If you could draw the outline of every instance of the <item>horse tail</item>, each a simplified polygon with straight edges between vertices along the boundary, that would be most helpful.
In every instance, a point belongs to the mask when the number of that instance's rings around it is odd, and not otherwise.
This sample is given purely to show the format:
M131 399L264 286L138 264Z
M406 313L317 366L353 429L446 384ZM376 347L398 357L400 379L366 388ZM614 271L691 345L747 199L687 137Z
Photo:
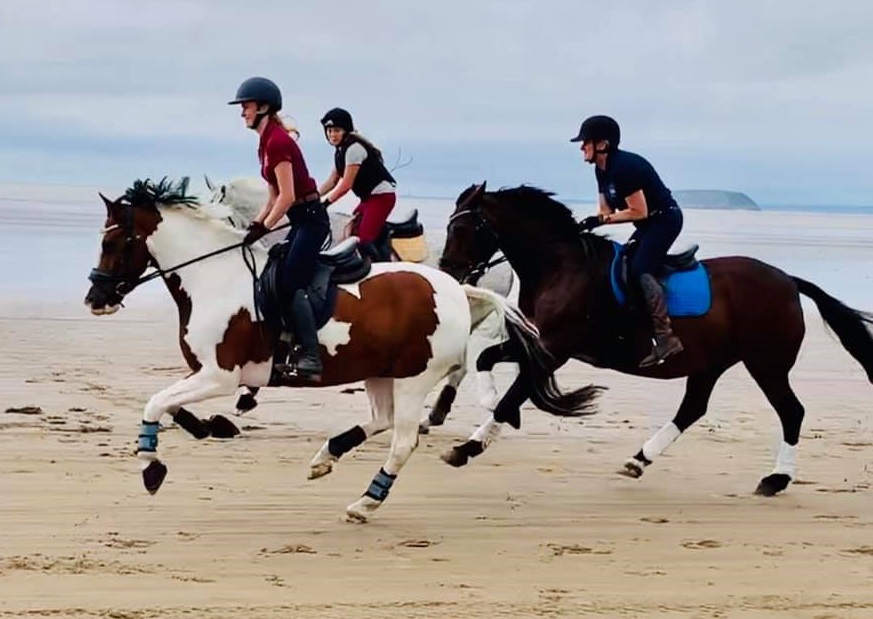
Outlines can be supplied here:
M506 329L504 333L508 338L507 347L515 352L514 358L519 364L523 376L527 376L531 389L531 402L541 410L557 416L582 416L594 414L597 410L594 402L604 388L596 385L588 385L565 394L560 391L554 376L554 359L541 342L538 329L511 303L505 298L490 290L465 284L463 287L470 303L473 320L473 328L491 312L495 312Z
M873 384L873 336L868 325L873 325L873 313L865 312L853 309L825 292L816 285L797 277L792 277L798 288L799 292L813 300L826 324L832 329L845 349L862 365L867 374L869 381Z

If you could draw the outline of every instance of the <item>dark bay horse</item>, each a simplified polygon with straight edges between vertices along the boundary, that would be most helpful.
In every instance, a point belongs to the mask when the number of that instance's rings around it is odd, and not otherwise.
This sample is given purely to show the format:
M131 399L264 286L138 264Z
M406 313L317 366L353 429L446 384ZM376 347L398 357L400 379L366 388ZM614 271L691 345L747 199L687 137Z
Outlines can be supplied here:
M418 444L418 424L426 396L441 380L465 362L467 342L474 324L492 312L504 318L507 337L526 353L522 368L543 378L548 354L543 350L534 328L507 301L492 291L459 284L447 274L428 266L397 262L368 265L354 251L355 239L349 239L346 253L340 247L321 259L355 264L353 277L331 285L323 303L324 322L317 334L324 370L322 381L318 383L272 373L275 337L254 306L253 282L267 263L267 248L259 244L241 248L244 231L228 223L230 212L224 205L199 205L186 191L187 183L138 181L118 200L103 199L106 211L99 262L89 277L92 283L84 301L94 314L104 315L118 311L126 295L144 281L160 276L178 307L180 347L191 373L151 397L144 408L137 452L146 489L153 494L160 488L168 469L157 456L159 422L167 414L198 439L219 435L215 420L201 420L183 407L210 398L232 394L239 386L323 387L364 381L371 405L372 421L355 426L325 442L310 463L310 479L327 475L341 456L376 434L394 428L389 456L362 497L346 507L347 519L364 522L383 504L394 481ZM584 398L571 401L549 388L555 384L548 378L534 401L557 415L584 414L588 405ZM147 326L137 335L145 340L156 336ZM143 277L149 265L157 270ZM568 402L579 407L562 408Z
M805 410L790 386L788 375L796 360L806 330L799 295L809 296L847 351L860 363L873 383L873 339L869 330L873 315L848 307L813 284L749 257L721 257L702 261L712 293L709 311L696 317L674 318L674 327L686 350L658 366L642 369L637 364L651 348L651 326L645 316L619 305L612 288L611 272L618 245L592 233L581 233L569 209L541 190L527 186L488 192L484 183L464 190L448 223L448 236L439 267L461 281L500 249L520 279L519 307L539 328L542 340L557 368L571 358L629 374L664 379L687 377L685 396L673 420L658 430L624 466L621 473L635 478L683 432L705 414L710 396L719 377L731 366L742 362L776 411L782 424L783 438L773 472L760 480L756 493L771 496L786 488L795 475L795 454ZM519 407L527 398L529 383L518 379L494 409L494 419L519 427ZM455 448L445 459L456 466L485 449L481 441L471 440ZM498 360L512 360L511 344L484 352L478 363L484 370Z

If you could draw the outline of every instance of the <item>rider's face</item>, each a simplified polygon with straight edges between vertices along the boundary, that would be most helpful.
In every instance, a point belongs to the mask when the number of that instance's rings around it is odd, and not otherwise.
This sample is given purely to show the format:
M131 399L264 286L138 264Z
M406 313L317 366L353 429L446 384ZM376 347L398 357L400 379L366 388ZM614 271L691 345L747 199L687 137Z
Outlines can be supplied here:
M590 140L587 140L582 142L580 146L580 150L583 156L583 160L588 163L594 163L596 154L595 151L595 146L594 142Z
M592 164L596 163L598 154L604 153L608 148L608 142L604 140L598 141L596 142L592 140L586 140L581 143L580 148L585 162Z
M326 127L326 137L329 143L335 146L339 145L342 141L345 135L345 130L341 128L337 127Z
M254 129L258 119L258 104L254 101L246 101L241 103L241 116L245 121L246 126L251 129Z

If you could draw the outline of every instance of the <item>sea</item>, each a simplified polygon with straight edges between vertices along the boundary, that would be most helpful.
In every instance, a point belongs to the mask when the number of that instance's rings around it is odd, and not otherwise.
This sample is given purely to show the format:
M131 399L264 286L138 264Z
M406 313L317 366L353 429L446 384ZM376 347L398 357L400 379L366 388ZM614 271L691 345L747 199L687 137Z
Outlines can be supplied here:
M679 251L697 243L701 258L729 255L751 256L769 263L789 273L814 282L834 296L858 309L873 310L873 208L814 207L782 205L757 211L735 210L684 209L686 226L673 248ZM61 304L84 311L83 299L89 285L87 277L91 268L96 266L105 211L96 189L54 186L46 188L15 187L5 190L0 184L0 293L3 299L34 304ZM427 198L401 195L392 218L399 218L416 208L431 247L442 247L448 218L454 207L454 198ZM153 303L166 297L166 291L159 280L135 291L126 303ZM610 236L621 242L633 231L630 224L609 227ZM568 204L579 217L594 213L594 204L574 202ZM118 196L119 190L107 189L107 196Z

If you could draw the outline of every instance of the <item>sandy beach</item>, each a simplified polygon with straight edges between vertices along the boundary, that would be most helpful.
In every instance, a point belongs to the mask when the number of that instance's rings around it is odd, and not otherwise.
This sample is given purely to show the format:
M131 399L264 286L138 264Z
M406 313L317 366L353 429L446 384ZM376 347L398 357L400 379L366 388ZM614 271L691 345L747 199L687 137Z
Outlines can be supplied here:
M234 617L594 617L865 618L873 615L873 426L870 387L861 369L823 329L814 307L807 307L808 337L791 378L808 411L799 451L799 480L782 496L769 500L751 494L759 478L770 471L779 436L776 417L743 368L735 368L718 385L709 414L638 480L623 479L614 472L677 407L684 383L635 379L573 363L559 373L564 387L594 381L609 387L594 418L561 421L528 407L522 431L507 433L465 469L450 469L437 456L472 430L481 417L470 382L465 383L449 423L423 438L385 506L368 525L342 523L343 507L359 496L387 454L387 436L380 436L345 458L328 478L307 482L307 463L325 438L368 417L365 394L341 388L263 391L260 408L237 420L244 433L234 440L198 442L173 426L162 433L162 457L171 469L166 484L155 497L144 492L133 452L142 406L151 394L185 373L175 341L175 314L168 304L137 304L134 296L117 316L91 317L79 306L7 302L0 306L3 399L0 419L0 617ZM227 398L194 408L201 415L231 411L234 400Z

